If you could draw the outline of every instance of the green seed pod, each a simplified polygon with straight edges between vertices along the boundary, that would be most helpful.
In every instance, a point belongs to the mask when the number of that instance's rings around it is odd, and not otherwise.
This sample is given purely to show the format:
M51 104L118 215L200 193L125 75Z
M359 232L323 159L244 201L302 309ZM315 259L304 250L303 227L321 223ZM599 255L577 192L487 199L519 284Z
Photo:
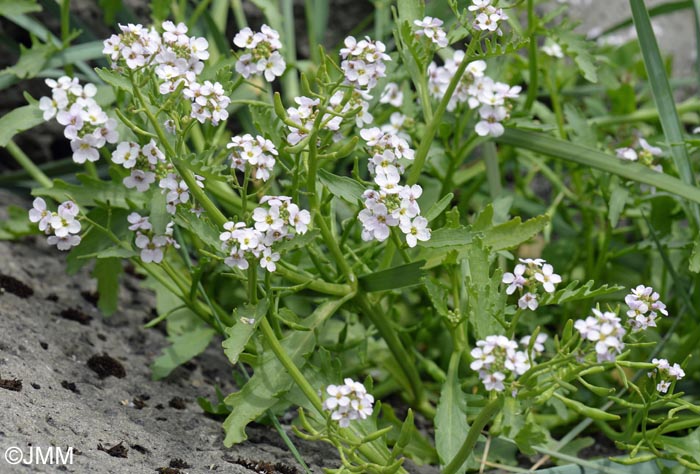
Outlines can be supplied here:
M620 419L619 415L612 414L596 408L589 407L580 402L569 399L555 392L553 396L561 401L568 407L580 414L595 420L608 421L616 421Z

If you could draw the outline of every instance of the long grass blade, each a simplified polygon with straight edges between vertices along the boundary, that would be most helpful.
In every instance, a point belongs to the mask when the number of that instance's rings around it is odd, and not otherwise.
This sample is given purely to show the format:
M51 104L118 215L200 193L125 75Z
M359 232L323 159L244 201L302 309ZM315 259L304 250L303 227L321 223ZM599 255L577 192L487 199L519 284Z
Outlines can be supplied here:
M599 151L540 133L510 128L500 137L496 138L496 142L510 145L579 164L618 175L624 178L649 185L684 198L694 203L700 203L700 190L696 187L685 183L679 179L669 175L653 171L638 163L623 161L616 157Z
M695 186L695 179L683 138L683 133L680 120L659 48L652 27L649 14L643 0L630 0L630 4L634 22L645 66L656 105L659 110L659 118L676 167L681 179L686 185ZM695 204L691 204L691 213L696 225L700 224L700 208Z

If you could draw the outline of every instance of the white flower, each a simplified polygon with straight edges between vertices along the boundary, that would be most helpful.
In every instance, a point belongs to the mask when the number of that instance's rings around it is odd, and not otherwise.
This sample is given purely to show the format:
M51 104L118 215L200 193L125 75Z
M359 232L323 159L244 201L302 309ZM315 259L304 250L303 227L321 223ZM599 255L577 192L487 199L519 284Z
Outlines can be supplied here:
M99 160L99 154L97 147L98 140L93 135L86 135L85 137L72 139L70 143L73 153L72 157L74 162L81 164L85 163L87 161L94 162Z
M372 415L374 398L372 395L368 394L364 385L349 378L346 378L343 385L329 385L326 389L327 396L323 402L323 410L331 412L331 419L338 422L341 427L348 427L351 421L359 419L365 419Z
M476 133L480 136L486 136L488 135L496 137L501 136L504 132L504 127L500 122L504 120L507 116L507 110L501 106L495 106L485 105L479 108L479 114L482 120L477 123L475 127Z
M135 165L140 153L140 147L137 143L131 142L122 142L117 145L116 149L112 154L111 158L114 163L122 166L127 169L133 168Z
M144 192L148 190L151 184L155 182L156 175L153 172L134 169L129 176L123 179L123 183L126 188L131 189L136 188L140 192Z
M506 290L506 294L510 295L514 293L517 289L522 289L526 281L523 275L526 269L526 265L518 264L514 269L513 273L508 272L504 273L502 278L502 282L509 285Z
M380 96L379 103L389 104L393 106L398 108L402 106L403 102L403 94L398 85L393 82L388 82Z
M142 216L136 212L131 212L127 217L128 222L131 224L128 228L133 231L143 230L147 231L152 229L149 218L148 216Z
M272 252L270 248L264 248L260 261L260 266L269 272L274 272L276 269L276 263L280 258L280 254L276 252Z
M618 148L615 151L618 158L630 161L636 161L638 158L637 152L632 148L626 147Z
M524 309L529 309L534 312L538 307L538 301L536 295L529 292L523 295L518 301L519 308Z
M81 241L81 236L68 234L60 237L52 235L47 238L47 243L50 245L56 245L58 249L64 251L69 250L73 247L79 245Z
M167 238L164 236L155 236L151 238L143 234L138 233L134 244L141 249L140 257L144 263L160 263L163 258L163 252L162 248L166 246L168 242Z
M550 40L547 40L544 46L541 48L544 53L552 57L560 58L564 57L563 51L560 45Z
M33 202L33 208L29 212L29 220L34 223L38 223L38 227L40 231L45 231L49 225L52 216L51 212L47 210L46 203L42 198L38 197Z
M555 290L555 285L562 282L561 277L553 272L553 267L549 264L544 264L540 270L534 274L537 281L541 282L545 291L552 294Z
M421 216L417 216L412 221L407 219L400 223L400 228L406 235L406 241L409 247L415 247L418 240L423 241L429 240L431 236L431 230L427 227L428 223L427 219Z
M494 390L499 392L504 390L505 388L503 381L505 380L505 374L498 372L493 373L485 373L482 379L485 388L489 391Z

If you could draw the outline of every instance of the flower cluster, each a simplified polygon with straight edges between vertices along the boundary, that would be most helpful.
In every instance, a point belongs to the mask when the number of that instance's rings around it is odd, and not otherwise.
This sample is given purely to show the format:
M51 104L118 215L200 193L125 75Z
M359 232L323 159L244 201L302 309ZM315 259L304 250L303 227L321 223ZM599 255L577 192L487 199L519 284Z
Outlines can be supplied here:
M120 165L126 169L131 171L130 175L123 179L124 186L130 189L135 188L140 192L146 192L155 181L159 167L165 163L165 156L152 139L150 142L142 147L138 143L132 142L122 142L118 144L111 157L113 163Z
M224 263L231 267L236 267L242 270L248 269L250 258L257 259L263 269L273 273L276 269L276 262L280 260L280 255L272 249L274 244L285 239L291 239L296 234L306 234L311 218L310 213L306 210L300 210L298 206L291 202L291 198L284 196L264 196L260 202L263 206L254 209L253 213L254 227L249 227L243 222L227 222L224 226L225 231L220 234L223 250L229 254Z
M446 33L442 27L443 21L437 18L427 16L422 20L414 20L414 25L418 27L416 31L416 36L424 36L440 48L448 47L448 41Z
M244 135L232 137L231 142L227 144L227 148L232 150L229 158L231 161L231 167L236 169L242 172L246 172L246 167L254 171L253 178L267 181L276 162L275 156L278 156L278 151L272 142L259 135L255 137L249 134Z
M181 177L174 173L168 173L164 178L159 181L159 186L164 194L166 195L166 209L168 213L174 215L177 211L177 207L188 202L190 197L189 188L185 181ZM204 188L203 177L195 174L194 176L197 184L200 188ZM198 215L202 209L195 209L191 210Z
M320 99L313 99L303 96L293 98L298 107L290 107L287 109L288 121L291 121L294 125L287 124L290 132L287 136L287 142L293 146L297 144L308 136L318 115ZM332 131L338 131L342 122L342 117L325 114L322 118L322 128Z
M631 293L625 296L625 302L629 308L626 314L629 318L628 322L631 326L634 332L647 329L649 327L656 327L656 319L659 313L668 316L665 304L659 300L659 294L654 291L652 287L647 287L643 285L639 285L635 288L631 289Z
M140 250L140 258L145 263L160 263L164 257L164 252L168 246L172 246L177 249L181 248L173 237L174 223L170 221L166 226L164 235L156 235L153 229L148 216L143 216L133 211L127 218L129 225L128 229L136 232L135 244Z
M79 211L78 206L72 201L66 201L59 205L56 212L52 212L47 209L46 202L41 198L36 198L33 202L33 208L29 210L29 220L34 223L38 223L38 229L48 235L47 241L49 245L56 245L59 250L69 250L71 247L76 246L81 242L81 238L78 234L81 229L81 225L77 218Z
M644 138L638 137L636 140L638 147L623 147L615 149L616 154L618 158L629 161L638 161L656 171L662 172L662 168L660 164L654 164L655 158L663 156L663 150L658 147L650 145Z
M593 316L589 316L584 320L578 320L574 323L574 327L580 334L582 338L595 343L595 350L598 362L610 361L614 361L617 354L620 354L625 345L623 341L623 336L627 333L622 325L620 320L614 312L601 312L599 309L592 308Z
M361 137L366 141L371 154L368 167L379 190L369 189L363 193L364 209L359 213L358 217L363 226L362 239L366 241L372 240L385 241L390 235L390 227L398 226L405 235L409 247L417 246L417 240L428 241L431 235L427 219L421 216L417 200L422 194L422 187L416 184L411 186L399 184L404 168L400 162L401 158L412 160L415 154L404 139L390 131L383 131L376 127L361 130Z
M504 128L501 122L507 119L512 106L508 101L517 98L521 90L521 86L511 86L505 83L497 82L485 75L486 63L480 59L469 63L454 92L448 103L447 110L453 111L460 103L467 103L471 109L478 109L479 119L475 127L476 133L481 136L499 136L503 134ZM439 100L444 96L450 82L455 75L464 58L464 51L456 51L451 59L446 60L444 66L438 66L433 61L428 68L430 94Z
M353 110L359 110L355 116L355 123L357 127L362 127L373 122L373 117L369 111L369 101L373 97L366 92L358 89L352 89L346 99L346 91L340 90L336 91L333 96L329 99L329 103L333 107L334 119L339 119L338 115L346 115Z
M505 391L505 382L511 375L513 380L530 369L533 357L529 357L525 351L518 349L518 343L502 335L491 335L482 340L477 341L476 346L471 352L472 361L470 365L471 369L478 372L479 378L483 383L486 390ZM536 355L538 349L545 350L542 344L546 339L546 335L537 338L533 348L532 356ZM521 341L521 345L526 351L531 338L527 337Z
M254 75L263 74L265 78L268 82L273 82L275 78L283 75L286 67L286 63L278 50L282 48L278 32L266 25L262 25L260 32L253 32L248 26L237 33L233 40L235 45L246 50L244 54L240 55L236 63L236 71L242 76L247 79Z
M226 95L222 85L218 82L213 83L207 80L203 83L191 82L183 89L183 95L192 102L191 111L191 117L202 123L209 121L214 125L218 125L219 121L225 121L229 116L227 108L230 104L231 99Z
M205 67L203 61L209 58L208 43L204 37L191 37L187 35L188 29L184 23L175 24L168 20L161 24L164 31L161 36L154 28L146 29L141 25L120 25L121 34L112 36L104 42L104 53L110 56L115 67L125 64L127 68L135 71L150 66L160 80L159 92L164 95L174 92L182 86L182 94L191 101L191 117L202 123L210 121L215 125L228 118L227 108L231 100L225 93L221 83L207 81L201 83L197 82L197 77Z
M82 164L87 161L94 162L99 159L99 150L107 143L116 143L119 138L116 120L109 118L103 110L94 99L97 89L95 85L89 83L81 86L77 78L62 76L58 80L46 79L46 83L52 90L52 97L41 97L39 107L43 112L43 120L49 120L55 117L58 122L65 127L64 136L69 139L73 153L72 158L77 163Z
M476 17L473 25L477 30L491 32L495 31L500 35L502 33L499 27L499 22L510 18L504 13L503 9L495 7L490 0L473 0L471 5L468 8L469 11L475 12Z
M366 389L362 383L354 381L350 378L344 378L344 385L330 385L325 389L328 396L323 402L323 409L327 411L331 412L331 419L338 422L339 426L344 428L349 426L350 421L359 419L363 420L372 415L374 398L371 394L368 394Z
M130 24L125 25L119 24L120 34L113 34L103 42L103 54L109 56L112 62L112 67L115 68L125 64L128 69L135 70L142 68L151 63L160 50L162 38L154 28L146 28L139 24Z
M652 363L656 366L655 369L647 374L651 378L658 375L660 380L657 384L656 388L659 393L667 393L668 390L673 382L680 380L685 376L685 373L678 363L675 363L671 366L667 359L652 359Z
M548 293L554 293L557 284L561 283L562 280L559 274L554 273L553 265L547 264L545 260L537 258L538 259L519 259L520 263L515 266L513 273L507 272L503 274L502 282L508 285L506 292L509 296L518 290L522 293L526 289L525 293L518 299L518 306L522 309L536 310L539 305L536 288L542 286L543 290Z
M347 83L358 89L363 89L368 91L375 87L379 79L385 76L386 68L384 61L390 60L389 55L385 53L386 47L381 41L373 41L368 36L358 42L354 37L350 36L345 38L344 43L345 47L340 50L340 54L342 59L341 66Z

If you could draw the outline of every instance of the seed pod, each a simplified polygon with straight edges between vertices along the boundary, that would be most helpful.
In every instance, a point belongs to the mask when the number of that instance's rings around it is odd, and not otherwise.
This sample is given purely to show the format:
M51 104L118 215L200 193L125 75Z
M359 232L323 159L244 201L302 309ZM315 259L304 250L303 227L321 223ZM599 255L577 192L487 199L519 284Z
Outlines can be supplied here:
M597 420L606 421L616 421L620 419L619 415L612 414L596 408L589 407L580 402L569 399L555 392L553 396L561 401L569 408L584 416Z

